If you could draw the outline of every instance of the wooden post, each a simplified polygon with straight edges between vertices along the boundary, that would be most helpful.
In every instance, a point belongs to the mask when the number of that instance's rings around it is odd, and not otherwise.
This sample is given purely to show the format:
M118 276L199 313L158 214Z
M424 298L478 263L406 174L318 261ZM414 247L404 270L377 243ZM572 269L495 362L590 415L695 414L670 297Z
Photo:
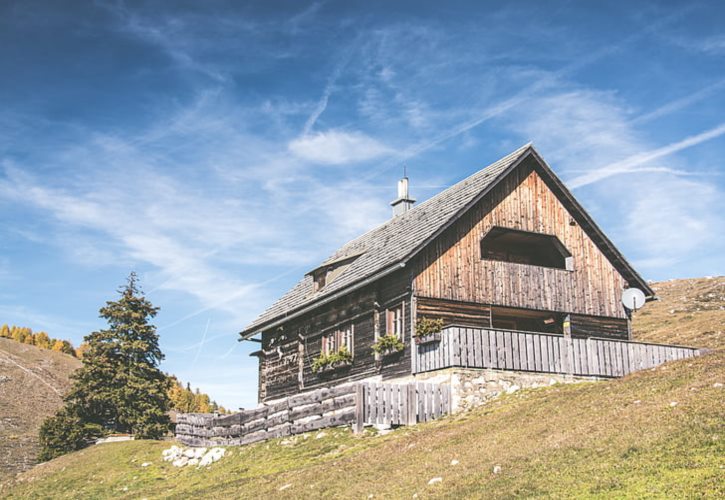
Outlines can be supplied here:
M570 376L574 375L573 374L573 365L574 365L572 344L571 335L571 317L568 313L564 318L563 325L563 331L565 342L565 350L564 363L565 373Z
M364 427L365 408L364 393L364 387L362 383L356 383L355 400L355 422L353 428L353 432L357 434L362 432Z
M412 382L407 385L408 410L407 421L407 425L415 425L417 422L417 411L416 388L416 382Z

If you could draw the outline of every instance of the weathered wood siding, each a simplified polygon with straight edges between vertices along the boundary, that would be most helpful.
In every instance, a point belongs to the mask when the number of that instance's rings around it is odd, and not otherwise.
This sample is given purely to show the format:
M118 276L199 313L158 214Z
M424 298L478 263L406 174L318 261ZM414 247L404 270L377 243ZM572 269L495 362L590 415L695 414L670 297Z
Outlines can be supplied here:
M537 172L531 162L525 162L516 169L487 196L438 237L422 252L415 265L415 289L417 295L467 302L618 318L626 318L619 299L626 282L578 224L570 225L571 215ZM495 226L556 235L573 256L574 271L481 259L480 242L485 233Z
M416 298L417 312L418 317L426 317L434 319L438 318L443 319L445 326L454 324L478 327L491 327L491 309L489 306L480 304L439 299L420 296Z
M410 373L410 344L411 280L410 271L403 269L362 290L350 294L334 302L320 307L309 314L290 320L277 329L262 332L263 354L260 358L260 378L259 401L267 401L289 396L298 392L378 375L388 378ZM312 362L321 354L322 336L351 323L354 329L353 362L351 366L330 373L318 374L312 373ZM405 319L404 332L406 348L402 353L376 361L372 348L376 333L385 334L385 309L404 302ZM300 380L300 367L303 371Z
M626 319L597 317L580 315L571 315L571 330L572 336L579 337L590 337L607 338L619 340L629 340L629 336L628 323Z

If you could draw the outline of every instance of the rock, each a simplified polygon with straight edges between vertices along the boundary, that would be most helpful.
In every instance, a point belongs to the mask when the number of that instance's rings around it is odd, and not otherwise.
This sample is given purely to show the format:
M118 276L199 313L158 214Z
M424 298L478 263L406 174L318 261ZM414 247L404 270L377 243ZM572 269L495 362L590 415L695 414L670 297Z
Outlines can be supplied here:
M197 458L193 458L188 460L187 465L190 466L196 465L199 463L199 459Z
M279 442L280 447L281 446L290 446L294 444L294 442L288 439L284 439Z
M673 401L670 403L670 407L674 407L678 405L679 404L675 401Z
M290 483L286 483L288 484L283 485L278 488L278 491L282 491L286 489L287 489L293 485Z
M636 404L640 404L641 402L641 400L636 400L632 403Z
M172 462L173 467L182 467L187 465L189 459L187 457L183 456L182 457L177 459Z
M194 458L195 456L195 450L192 448L188 448L183 451L183 456L187 458Z
M430 479L428 483L428 485L433 485L442 482L442 477L435 477L431 479Z
M147 467L151 465L151 462L145 462L141 464L141 467Z
M453 459L450 464L450 465L454 466L459 464L459 460L455 459Z
M502 472L502 470L501 466L497 465L495 465L492 470L493 474L498 474Z
M327 436L327 433L323 432L325 431L320 431L320 432L316 434L315 439L321 439Z
M521 389L520 388L518 385L512 385L506 389L506 393L509 394L511 394Z
M713 384L713 388L722 388L724 384L717 382Z
M225 452L224 448L215 447L209 450L201 459L199 463L198 467L208 466L215 462L219 460L224 456Z

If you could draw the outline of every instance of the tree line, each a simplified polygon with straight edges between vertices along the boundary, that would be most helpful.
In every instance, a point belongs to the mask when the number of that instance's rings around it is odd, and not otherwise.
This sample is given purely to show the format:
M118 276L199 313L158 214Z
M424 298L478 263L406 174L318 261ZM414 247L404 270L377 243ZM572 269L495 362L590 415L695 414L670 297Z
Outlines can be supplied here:
M229 413L227 409L219 405L214 401L205 393L201 393L199 389L192 390L189 383L185 386L172 374L169 378L171 382L171 386L168 393L171 404L171 408L176 411L182 413L220 413L224 414Z
M84 347L82 344L77 350L68 340L57 339L50 337L46 332L42 331L35 333L30 328L4 324L0 328L0 337L14 340L18 342L44 349L60 352L79 358L82 357Z
M185 387L175 376L170 375L168 394L172 410L182 413L229 413L226 409L215 402L207 394L200 392L199 388L192 390L189 383ZM0 337L11 339L21 343L70 355L79 359L83 359L83 354L88 348L88 344L84 342L78 348L74 348L70 341L52 338L44 331L34 332L29 327L10 326L4 323L0 328Z

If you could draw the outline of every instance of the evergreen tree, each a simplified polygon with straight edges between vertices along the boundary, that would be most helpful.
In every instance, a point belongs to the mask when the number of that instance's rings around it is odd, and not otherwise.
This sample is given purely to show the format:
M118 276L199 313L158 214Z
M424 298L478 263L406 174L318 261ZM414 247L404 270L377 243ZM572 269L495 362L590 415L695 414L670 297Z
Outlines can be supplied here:
M73 374L73 385L69 394L65 397L66 405L54 418L75 422L73 429L53 440L53 445L62 452L69 451L78 443L78 433L89 432L84 439L91 440L94 429L101 429L105 432L117 432L130 433L141 439L157 439L164 435L169 428L168 410L169 406L168 392L170 380L157 368L164 355L160 350L155 326L149 322L159 311L140 292L136 275L132 272L125 287L119 289L120 299L108 302L100 311L100 316L108 321L109 328L88 334L84 339L87 348L84 354L82 367ZM52 421L45 424L47 438L53 437L53 430L59 429L58 421ZM44 450L45 456L52 454Z

